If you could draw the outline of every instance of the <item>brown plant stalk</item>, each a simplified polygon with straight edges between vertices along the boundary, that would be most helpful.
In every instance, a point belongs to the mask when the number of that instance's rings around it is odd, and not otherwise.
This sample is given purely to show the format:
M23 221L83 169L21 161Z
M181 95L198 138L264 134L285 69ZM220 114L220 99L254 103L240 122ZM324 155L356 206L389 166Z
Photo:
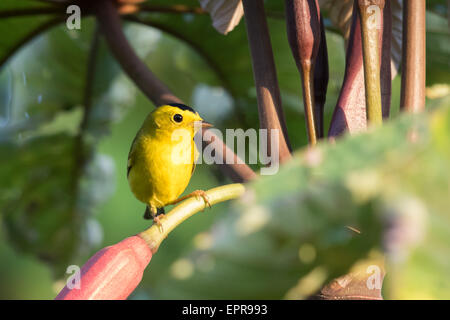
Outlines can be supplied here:
M402 76L401 101L400 108L405 111L410 112L419 112L425 109L425 92L426 70L426 7L425 0L410 0L404 2L403 11L403 25Z
M314 69L314 88L315 114L315 121L317 137L319 139L324 137L324 108L326 100L326 96L329 79L329 74L328 53L325 33L325 29L322 16L320 18L321 37L318 52Z
M315 107L314 70L316 60L319 50L319 46L321 38L320 11L317 0L285 0L286 19L288 39L297 67L301 75L303 91L303 98L308 137L311 145L317 144L317 133L315 116L317 112Z
M392 18L392 13L391 0L386 0L384 8L381 19L382 19L382 30L380 30L381 48L381 62L380 71L381 93L382 113L383 119L389 117L390 112L392 89L392 80L395 75L392 72L392 65L393 63L391 58L392 56L391 48L392 40L392 29L393 25Z
M278 130L279 134L278 146L280 163L291 159L290 146L281 100L270 38L264 8L264 4L262 0L243 0L244 12L252 62L255 85L257 93L258 109L261 129L267 129L268 141L270 141L270 130ZM269 155L271 154L271 150L269 150Z

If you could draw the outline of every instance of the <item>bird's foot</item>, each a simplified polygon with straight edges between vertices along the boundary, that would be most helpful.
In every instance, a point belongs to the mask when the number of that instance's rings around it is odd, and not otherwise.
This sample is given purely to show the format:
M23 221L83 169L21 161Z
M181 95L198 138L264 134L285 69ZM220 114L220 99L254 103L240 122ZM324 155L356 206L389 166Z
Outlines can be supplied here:
M207 206L210 208L211 208L211 204L209 200L208 196L206 192L202 190L197 190L185 196L181 197L174 201L169 204L174 205L184 200L193 197L195 197L199 200L201 197L204 201L206 206Z
M196 190L189 195L194 196L198 199L202 198L207 206L210 208L211 208L211 204L209 200L208 196L206 192L202 190Z
M163 226L161 220L165 215L164 214L160 214L158 215L153 217L153 222L157 224L159 229L161 233L164 231Z

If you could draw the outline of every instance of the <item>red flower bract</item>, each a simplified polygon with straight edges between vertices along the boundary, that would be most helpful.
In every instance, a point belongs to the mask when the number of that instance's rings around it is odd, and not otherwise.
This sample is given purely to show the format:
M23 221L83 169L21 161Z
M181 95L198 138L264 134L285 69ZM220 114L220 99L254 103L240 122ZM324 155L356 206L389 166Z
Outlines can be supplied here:
M142 278L143 272L150 261L152 256L152 252L144 240L137 236L132 236L114 245L104 248L91 257L81 269L80 284L79 289L75 288L71 289L66 285L61 291L55 299L58 300L124 300L130 295L140 282Z

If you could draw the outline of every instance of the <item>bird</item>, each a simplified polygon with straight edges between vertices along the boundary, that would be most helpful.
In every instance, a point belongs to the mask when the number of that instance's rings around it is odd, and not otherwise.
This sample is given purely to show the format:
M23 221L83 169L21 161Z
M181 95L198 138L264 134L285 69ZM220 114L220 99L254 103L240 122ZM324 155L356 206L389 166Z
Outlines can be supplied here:
M211 207L207 194L202 190L197 190L183 197L180 197L188 185L194 171L199 154L193 138L199 129L213 127L210 123L204 121L194 109L186 105L178 103L173 103L159 106L147 116L133 141L128 155L127 172L127 177L131 191L138 200L146 204L144 219L151 219L162 229L161 219L164 215L164 206L175 204L190 197L204 198L205 204Z

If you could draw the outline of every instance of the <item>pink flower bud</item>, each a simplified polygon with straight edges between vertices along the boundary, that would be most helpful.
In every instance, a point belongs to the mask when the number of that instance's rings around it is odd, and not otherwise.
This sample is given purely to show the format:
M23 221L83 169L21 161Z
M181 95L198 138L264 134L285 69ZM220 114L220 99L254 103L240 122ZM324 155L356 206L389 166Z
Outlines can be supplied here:
M66 285L54 300L124 300L131 294L141 281L144 270L151 260L152 252L144 240L138 236L132 236L114 245L104 248L91 257L81 269L80 283L79 290L75 287L71 289Z

